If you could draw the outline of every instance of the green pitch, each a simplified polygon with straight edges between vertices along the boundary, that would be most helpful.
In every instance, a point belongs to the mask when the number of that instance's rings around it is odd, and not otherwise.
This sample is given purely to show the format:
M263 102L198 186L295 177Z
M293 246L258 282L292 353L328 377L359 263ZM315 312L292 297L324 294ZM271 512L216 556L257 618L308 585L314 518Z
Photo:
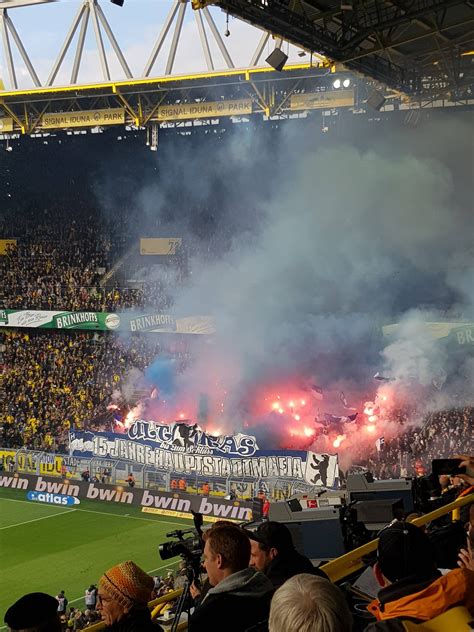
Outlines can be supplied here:
M63 507L27 501L24 491L1 489L0 494L0 630L4 630L3 624L6 608L24 594L36 591L46 592L54 596L64 589L70 605L77 607L84 607L84 591L92 583L96 583L103 572L112 566L130 558L147 572L162 575L179 564L179 557L163 562L158 553L158 544L167 540L166 533L173 530L193 526L187 521L143 513L137 508L83 500L80 505Z

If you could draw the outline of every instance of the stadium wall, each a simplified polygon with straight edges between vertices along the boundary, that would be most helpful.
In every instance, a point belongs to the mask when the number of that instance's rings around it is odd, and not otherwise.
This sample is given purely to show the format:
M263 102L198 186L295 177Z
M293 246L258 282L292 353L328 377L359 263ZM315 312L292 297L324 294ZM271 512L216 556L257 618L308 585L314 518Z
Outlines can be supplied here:
M144 512L183 518L192 518L192 512L198 512L211 519L228 519L242 521L252 520L252 503L243 501L188 494L179 492L159 492L151 490L82 481L74 481L28 474L2 473L0 477L0 489L11 489L24 491L26 499L32 502L61 505L77 505L85 500L141 507Z

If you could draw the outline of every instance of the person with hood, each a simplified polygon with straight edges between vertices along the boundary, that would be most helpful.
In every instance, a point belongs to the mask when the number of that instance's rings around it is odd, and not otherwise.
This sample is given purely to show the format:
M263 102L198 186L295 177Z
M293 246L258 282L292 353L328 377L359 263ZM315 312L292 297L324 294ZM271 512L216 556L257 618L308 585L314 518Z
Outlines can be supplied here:
M290 530L283 524L273 521L269 521L262 524L254 531L247 531L251 546L251 555L250 566L264 573L275 588L279 587L288 579L298 574L306 573L320 576L327 579L327 575L321 570L314 566L308 558L296 551Z
M99 581L97 599L97 608L105 624L107 632L155 632L161 628L153 626L151 619L151 614L148 608L148 602L151 598L154 585L153 579L132 561L125 561L106 571Z
M463 606L474 615L474 572L464 568L455 569L442 576L436 566L434 550L428 537L419 527L406 522L396 521L380 532L377 554L377 562L374 567L374 574L381 587L377 598L369 604L368 609L378 621L366 627L366 632L405 632L404 620L408 623L420 623L428 621L457 606Z
M216 528L213 527L204 532L204 564L211 587L190 617L189 632L243 632L268 619L273 586L264 574L249 566L250 556L250 542L244 531L233 525L221 525Z

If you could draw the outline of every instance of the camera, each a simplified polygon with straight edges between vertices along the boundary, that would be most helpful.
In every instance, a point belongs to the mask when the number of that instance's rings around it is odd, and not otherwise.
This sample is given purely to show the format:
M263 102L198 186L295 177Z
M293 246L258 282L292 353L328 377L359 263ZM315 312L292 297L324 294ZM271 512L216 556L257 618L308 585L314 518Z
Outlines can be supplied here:
M166 534L166 538L175 538L174 541L165 542L159 545L159 553L162 560L166 560L180 555L186 560L191 559L195 556L201 557L202 553L202 543L199 534L197 534L195 529L190 529L188 530L177 530ZM188 538L184 536L190 534Z
M158 548L161 559L166 560L180 555L185 563L185 569L187 578L190 583L194 582L197 587L200 583L201 559L203 552L202 526L203 522L203 518L202 514L193 512L194 528L185 530L176 530L166 534L166 538L173 538L173 540L159 544Z

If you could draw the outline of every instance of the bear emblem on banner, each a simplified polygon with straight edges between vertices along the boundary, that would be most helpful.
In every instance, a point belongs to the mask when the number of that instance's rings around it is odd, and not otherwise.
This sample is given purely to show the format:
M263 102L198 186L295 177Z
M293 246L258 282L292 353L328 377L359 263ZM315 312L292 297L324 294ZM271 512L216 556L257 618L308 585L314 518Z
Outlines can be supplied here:
M305 474L305 479L310 485L324 487L334 487L336 481L339 477L338 460L337 455L324 454L320 454L308 451L307 456Z

